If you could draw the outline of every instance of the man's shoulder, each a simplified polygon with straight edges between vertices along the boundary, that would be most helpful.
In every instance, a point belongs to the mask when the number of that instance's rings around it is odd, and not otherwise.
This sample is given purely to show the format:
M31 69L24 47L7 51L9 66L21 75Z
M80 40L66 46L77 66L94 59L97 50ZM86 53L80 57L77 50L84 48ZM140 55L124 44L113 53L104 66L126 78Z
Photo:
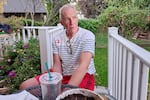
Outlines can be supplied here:
M85 37L90 38L88 37L94 38L95 36L93 32L87 29L80 27L80 31Z
M56 38L61 37L65 35L65 32L64 31L60 31L60 32L53 34L53 38Z
M83 31L91 33L93 33L93 32L87 29L80 27L78 28L82 31Z

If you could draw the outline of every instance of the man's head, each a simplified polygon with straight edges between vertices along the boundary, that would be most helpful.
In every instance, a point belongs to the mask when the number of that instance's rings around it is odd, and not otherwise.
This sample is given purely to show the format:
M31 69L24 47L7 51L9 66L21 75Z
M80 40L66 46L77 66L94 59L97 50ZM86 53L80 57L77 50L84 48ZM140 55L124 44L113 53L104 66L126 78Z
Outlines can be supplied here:
M65 4L67 5L62 6L59 11L59 15L61 24L66 28L67 33L72 34L76 33L78 30L78 19L77 12L75 8L75 7L70 4Z

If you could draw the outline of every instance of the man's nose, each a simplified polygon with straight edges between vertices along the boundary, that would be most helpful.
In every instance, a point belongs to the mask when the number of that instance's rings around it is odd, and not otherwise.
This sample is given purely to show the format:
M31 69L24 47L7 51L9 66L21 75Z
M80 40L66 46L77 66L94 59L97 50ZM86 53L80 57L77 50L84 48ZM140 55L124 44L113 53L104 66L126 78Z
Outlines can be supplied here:
M74 19L70 18L70 24L73 24L73 20Z

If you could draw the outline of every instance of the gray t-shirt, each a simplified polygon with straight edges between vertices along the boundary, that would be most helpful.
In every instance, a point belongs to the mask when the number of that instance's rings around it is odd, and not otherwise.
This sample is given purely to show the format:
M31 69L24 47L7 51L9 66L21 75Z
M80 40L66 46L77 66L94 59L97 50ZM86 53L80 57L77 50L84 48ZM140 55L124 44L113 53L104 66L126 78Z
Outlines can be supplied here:
M53 42L53 52L54 54L58 54L60 56L62 63L63 76L64 75L72 75L72 74L74 70L75 69L76 69L79 62L80 53L83 52L87 51L92 53L94 58L95 44L95 36L91 31L84 29L80 27L79 28L79 29L77 33L70 39L70 42L66 35L66 31L65 30L62 32L56 35L55 36ZM96 70L95 71L94 63L94 59L92 58L89 65L88 69L88 73L90 74L94 74Z

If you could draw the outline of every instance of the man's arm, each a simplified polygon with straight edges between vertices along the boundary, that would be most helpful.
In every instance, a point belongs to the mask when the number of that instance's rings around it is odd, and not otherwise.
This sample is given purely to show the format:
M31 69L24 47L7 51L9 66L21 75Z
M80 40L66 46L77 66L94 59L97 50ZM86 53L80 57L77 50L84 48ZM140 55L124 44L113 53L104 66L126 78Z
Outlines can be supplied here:
M54 72L58 72L62 74L62 70L60 57L56 54L53 54L53 64L54 62L53 68L52 68Z
M79 63L78 67L77 68L73 73L71 78L68 84L75 86L78 86L81 82L84 77L85 74L87 73L88 67L90 63L91 59L93 56L93 54L89 52L82 52L80 56Z

